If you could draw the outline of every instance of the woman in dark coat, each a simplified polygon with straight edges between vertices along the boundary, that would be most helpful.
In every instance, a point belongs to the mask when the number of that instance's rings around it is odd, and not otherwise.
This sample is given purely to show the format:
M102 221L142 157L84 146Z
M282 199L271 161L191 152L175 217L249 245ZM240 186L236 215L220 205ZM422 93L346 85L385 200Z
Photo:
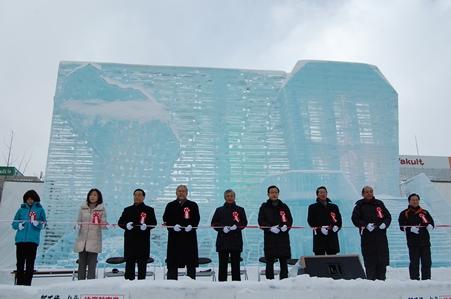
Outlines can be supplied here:
M287 261L291 256L291 252L289 235L289 231L293 222L290 210L289 210L288 206L279 199L279 190L277 186L270 186L267 190L269 199L260 206L258 220L259 225L264 232L264 251L266 263L266 269L265 273L267 279L274 279L274 265L275 259L279 259L280 265L280 279L288 278L288 270Z
M313 250L316 255L336 255L340 250L338 236L338 232L342 225L342 218L338 206L332 203L330 199L327 196L327 191L326 187L322 186L317 188L316 193L317 196L316 203L310 205L308 209L308 223L313 229Z
M145 279L146 275L147 261L150 254L150 230L156 226L157 222L153 208L144 204L145 192L141 189L136 189L133 194L134 196L134 204L124 209L124 210L118 222L119 227L124 228L124 257L126 261L125 279L134 280L135 278L135 265L137 262L138 268L138 280Z
M358 227L361 235L361 247L363 256L367 279L372 280L386 280L386 268L389 264L389 250L386 230L389 226L391 222L391 216L384 203L373 196L373 188L369 186L365 186L362 190L363 199L357 201L352 214L352 221L355 226Z
M247 220L244 208L236 205L235 198L235 192L229 189L224 192L225 202L223 206L217 208L212 219L211 224L218 233L216 241L216 251L218 252L219 266L218 281L227 281L227 271L229 260L231 264L232 281L241 281L240 268L240 256L243 249L242 229L244 229L247 224Z
M196 277L196 268L198 265L198 250L196 228L200 221L200 216L198 206L196 203L187 199L188 191L186 185L179 185L176 190L177 199L168 203L164 211L163 220L168 229L167 258L167 269L168 267L167 279L178 279L178 268L187 268L187 275L193 279Z
M408 208L402 211L399 216L399 225L401 230L406 232L407 246L408 244L410 262L409 269L410 279L415 280L419 280L420 276L419 272L420 268L420 260L421 262L421 279L424 280L431 279L431 247L429 231L434 230L434 220L428 211L419 206L420 196L414 193L408 196L409 205Z

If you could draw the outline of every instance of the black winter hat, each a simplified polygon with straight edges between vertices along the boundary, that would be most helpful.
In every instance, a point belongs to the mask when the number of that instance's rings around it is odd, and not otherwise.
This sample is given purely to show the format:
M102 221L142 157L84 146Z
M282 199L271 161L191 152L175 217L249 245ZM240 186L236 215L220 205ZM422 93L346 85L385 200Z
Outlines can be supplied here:
M25 203L28 198L32 198L34 201L35 202L40 202L40 198L38 194L35 190L28 190L23 196L23 202Z

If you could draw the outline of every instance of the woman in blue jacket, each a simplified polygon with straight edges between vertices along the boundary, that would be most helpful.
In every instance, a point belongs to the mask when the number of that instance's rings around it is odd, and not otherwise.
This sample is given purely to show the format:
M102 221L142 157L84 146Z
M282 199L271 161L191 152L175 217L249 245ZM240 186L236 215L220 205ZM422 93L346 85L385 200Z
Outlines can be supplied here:
M17 263L16 280L16 285L31 285L32 278L34 270L34 265L37 249L40 239L40 232L44 227L46 220L45 212L40 203L40 198L35 190L28 190L23 196L23 203L15 215L12 225L13 229L17 230L15 238Z

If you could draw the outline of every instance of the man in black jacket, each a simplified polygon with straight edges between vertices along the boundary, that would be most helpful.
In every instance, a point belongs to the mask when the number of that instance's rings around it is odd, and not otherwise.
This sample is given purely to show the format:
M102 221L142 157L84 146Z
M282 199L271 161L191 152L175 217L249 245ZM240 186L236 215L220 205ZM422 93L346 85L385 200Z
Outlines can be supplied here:
M125 279L134 280L135 278L135 265L137 262L138 268L138 279L141 280L146 278L147 261L150 254L150 230L156 226L157 222L153 208L144 204L145 192L141 189L136 189L133 194L134 198L134 204L124 209L118 223L119 227L125 230L124 233L124 257L126 261Z
M372 280L386 280L386 266L389 265L389 251L386 230L389 226L391 222L391 216L382 201L375 198L373 194L373 188L369 186L365 186L362 190L363 199L357 201L352 214L352 221L355 226L358 227L361 235L361 247L363 256L367 279Z
M342 225L342 218L338 206L331 203L331 200L327 196L327 189L323 186L319 186L316 191L317 198L315 203L310 205L308 209L308 223L313 229L313 250L316 255L336 255L340 250L338 236L338 232Z
M412 193L408 198L409 203L408 208L402 211L399 216L399 225L401 230L406 232L407 243L409 251L409 256L410 260L409 269L410 279L415 280L420 280L419 269L420 260L421 262L421 279L424 280L431 279L431 247L429 231L434 230L434 220L428 211L421 208L419 204L420 198L418 194Z
M225 201L224 205L216 209L211 222L212 227L218 232L216 243L216 251L218 252L219 266L218 281L227 281L227 271L229 260L231 264L232 281L241 281L240 268L240 255L243 249L242 229L244 229L247 224L247 220L244 208L236 205L235 196L235 192L229 189L224 192L224 197Z
M279 199L279 188L273 185L268 187L267 192L269 199L260 206L258 220L259 225L264 232L264 249L266 265L266 269L265 274L267 279L274 279L274 265L275 259L279 259L280 265L280 273L279 278L283 279L288 277L288 270L287 261L291 256L291 251L289 235L289 231L292 225L293 220L288 206Z
M200 221L200 216L198 206L196 203L187 199L188 189L185 185L179 185L176 190L177 199L167 204L163 216L163 220L168 229L167 258L167 269L168 267L167 279L178 280L178 268L187 268L187 276L196 279L196 268L198 265L198 250L196 229Z

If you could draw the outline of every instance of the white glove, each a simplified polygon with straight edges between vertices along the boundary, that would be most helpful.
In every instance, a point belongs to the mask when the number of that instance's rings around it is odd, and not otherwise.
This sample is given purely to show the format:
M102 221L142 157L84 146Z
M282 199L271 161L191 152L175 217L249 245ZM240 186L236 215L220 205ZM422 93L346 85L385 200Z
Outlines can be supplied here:
M128 222L126 225L126 229L128 230L132 230L133 228L133 222Z
M373 231L375 227L374 224L375 223L369 223L366 227L367 230L371 232Z
M410 228L411 233L418 234L419 234L419 228L414 226Z
M428 224L426 228L428 231L432 231L434 229L433 225L429 224Z
M39 221L35 220L34 220L30 222L34 225L33 226L37 227L39 225Z
M287 225L284 224L280 229L282 232L286 232L288 228Z
M335 225L334 225L332 229L335 234L339 229L339 227Z
M379 229L384 230L382 229L386 229L386 225L387 224L384 223L380 224Z
M229 226L225 226L223 229L223 232L227 234L228 233L229 233L231 229L230 228Z
M79 223L76 223L74 226L74 230L80 230L81 226Z
M140 229L143 231L147 229L147 225L144 223L140 225Z
M234 224L228 228L232 231L233 231L237 229L237 225L235 224Z
M174 225L173 230L176 232L180 232L181 230L181 226L179 224L175 224L177 225Z
M274 225L276 226L272 226L270 229L271 232L275 234L278 234L280 231L279 227L277 226L279 225Z
M190 232L192 229L193 228L192 225L189 225L185 227L185 232Z
M328 235L328 226L322 226L321 229L322 234L327 235Z
M20 231L24 229L24 225L23 222L20 222L18 225L18 230Z

